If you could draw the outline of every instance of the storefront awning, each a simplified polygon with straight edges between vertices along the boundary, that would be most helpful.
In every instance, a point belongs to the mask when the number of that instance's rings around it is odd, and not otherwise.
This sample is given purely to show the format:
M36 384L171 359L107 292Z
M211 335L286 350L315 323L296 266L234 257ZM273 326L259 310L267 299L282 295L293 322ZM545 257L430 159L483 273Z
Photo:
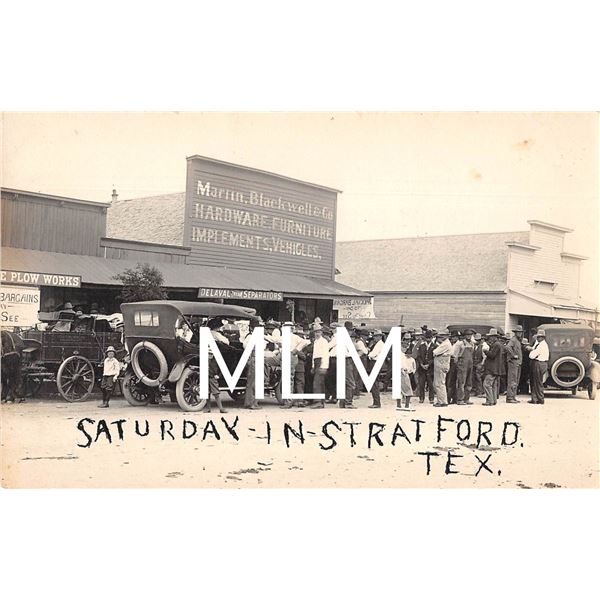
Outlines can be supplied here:
M129 268L134 268L138 262L148 263L160 270L164 277L164 284L166 288L191 290L196 289L200 295L201 290L215 290L200 297L209 298L227 297L219 294L219 291L230 290L270 292L264 296L246 299L279 299L279 295L290 297L302 297L322 299L351 298L371 298L369 294L331 280L278 273L171 263L107 259L101 257L66 254L14 248L2 248L1 263L3 269L17 272L56 273L68 276L81 276L81 284L118 286L119 282L113 277Z
M508 289L508 313L518 315L526 315L542 317L548 317L560 319L579 319L596 320L597 316L597 309L576 302L572 299L564 298L546 294L537 294L533 292L527 292Z

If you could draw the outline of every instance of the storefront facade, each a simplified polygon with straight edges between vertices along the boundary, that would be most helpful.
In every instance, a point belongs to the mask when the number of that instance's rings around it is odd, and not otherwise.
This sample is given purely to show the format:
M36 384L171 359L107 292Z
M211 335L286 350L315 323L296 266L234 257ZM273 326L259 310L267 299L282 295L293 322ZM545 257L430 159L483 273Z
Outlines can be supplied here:
M318 316L326 323L352 310L357 319L371 315L372 307L370 295L335 281L335 267L337 190L250 168L198 156L188 158L186 192L153 199L133 199L122 201L113 192L113 206L17 190L2 190L3 238L2 269L6 279L18 272L19 283L38 288L41 312L58 310L67 302L86 312L94 309L108 314L119 311L119 274L141 263L150 264L161 272L170 299L222 302L252 307L264 318L310 322ZM36 227L27 228L25 215ZM163 218L161 211L167 211L169 218ZM107 214L110 233L107 237Z
M423 324L440 329L450 324L478 324L509 329L520 324L528 333L543 324L565 321L581 321L600 330L598 307L594 302L580 298L580 281L581 263L587 258L565 251L565 237L571 229L531 219L528 231L523 231L349 242L338 243L337 252L338 281L370 292L374 297L374 308L378 324L420 328Z

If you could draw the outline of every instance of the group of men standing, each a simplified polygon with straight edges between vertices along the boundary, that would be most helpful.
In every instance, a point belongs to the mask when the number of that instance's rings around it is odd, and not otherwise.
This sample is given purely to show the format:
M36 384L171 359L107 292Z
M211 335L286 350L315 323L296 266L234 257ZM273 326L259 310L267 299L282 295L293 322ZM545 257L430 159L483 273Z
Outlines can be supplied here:
M543 384L549 357L549 351L543 328L538 330L533 345L523 338L523 327L517 326L508 337L493 327L484 335L468 329L463 331L435 330L423 326L420 332L410 330L404 334L402 341L402 378L410 378L410 385L402 385L403 400L407 396L418 395L420 404L424 402L427 393L430 403L437 407L444 407L451 404L472 405L472 396L485 397L484 406L497 405L501 392L506 391L506 403L519 403L517 396L524 359L528 357L530 373L531 404L544 404ZM339 404L340 408L355 408L353 400L366 390L347 348L338 343L337 328L341 325L335 322L327 326L318 318L312 324L304 326L290 322L280 323L272 320L256 323L265 327L265 381L268 387L272 375L281 365L281 327L291 327L291 377L290 388L294 395L323 394L325 399L308 402L304 399L283 398L281 380L273 386L278 403L284 408L309 405L313 408L324 408L325 404ZM351 322L345 322L344 326L365 369L369 374L384 347L384 334L379 328L372 331L354 326ZM255 365L253 356L249 360L244 407L254 410L260 408L254 389ZM372 403L370 408L381 408L380 380L385 388L390 382L391 368L389 355L384 375L371 387ZM337 363L340 359L345 361L345 398L337 399ZM415 366L407 371L404 367L406 358ZM242 342L245 347L251 337L247 336Z
M280 381L274 390L278 403L284 408L300 407L309 405L314 409L323 408L325 404L339 404L340 408L356 409L353 402L364 390L358 371L347 349L338 344L337 328L341 325L333 321L329 326L324 325L319 318L308 326L285 322L282 326L291 328L291 377L290 388L295 395L312 394L323 394L326 399L309 402L303 399L282 399L282 386ZM354 327L352 322L346 321L344 326L365 369L369 372L383 349L383 332L379 330L369 331ZM281 323L270 320L263 324L259 320L258 325L263 325L265 329L265 381L270 382L272 370L281 366ZM248 362L247 381L244 406L255 411L260 408L254 389L255 365L253 355ZM338 359L346 361L344 388L345 386L345 398L337 400L337 363ZM373 403L370 407L379 408L381 404L379 384L377 381L372 388ZM250 338L248 335L242 343L245 347Z
M433 331L424 326L414 340L411 333L404 334L411 342L407 351L416 361L416 370L413 377L420 403L424 402L427 388L430 402L436 406L445 406L449 404L472 405L471 394L485 398L484 406L496 405L501 392L501 383L506 389L506 403L519 403L517 396L525 352L529 353L531 368L530 377L531 397L530 404L544 404L543 383L548 364L549 352L543 328L538 330L535 343L531 346L523 337L523 327L517 326L510 337L500 334L497 329L491 328L487 334L482 335L471 330L459 331Z

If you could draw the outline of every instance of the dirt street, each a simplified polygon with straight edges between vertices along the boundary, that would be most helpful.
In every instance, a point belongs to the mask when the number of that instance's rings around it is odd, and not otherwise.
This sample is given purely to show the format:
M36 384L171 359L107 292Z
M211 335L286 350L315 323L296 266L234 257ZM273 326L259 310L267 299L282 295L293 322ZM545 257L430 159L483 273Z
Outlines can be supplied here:
M442 409L412 401L411 411L398 411L390 395L383 395L383 409L367 409L371 396L362 395L355 410L342 410L329 404L324 410L304 409L281 410L272 399L265 400L262 411L248 411L226 401L227 414L183 413L176 404L167 403L139 408L130 407L122 398L112 399L110 409L99 409L97 398L74 405L58 399L29 399L26 403L2 405L2 485L6 487L380 487L542 488L567 487L599 487L599 406L581 392L576 396L549 392L545 406L529 405L525 396L518 405L505 404L503 397L496 407L484 407L478 397L473 406L452 406Z

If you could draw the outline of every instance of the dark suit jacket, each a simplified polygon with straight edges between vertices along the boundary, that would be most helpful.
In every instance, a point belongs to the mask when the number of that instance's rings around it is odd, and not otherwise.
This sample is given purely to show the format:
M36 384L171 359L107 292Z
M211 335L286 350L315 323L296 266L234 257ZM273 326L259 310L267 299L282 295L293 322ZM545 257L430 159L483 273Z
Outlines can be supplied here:
M427 348L427 344L425 342L419 346L415 360L419 369L423 369L424 365L429 364L429 369L433 369L433 356L434 344L430 342L429 348Z
M504 357L502 344L498 341L495 341L490 347L485 360L485 372L495 375L502 375L504 370L502 362Z

